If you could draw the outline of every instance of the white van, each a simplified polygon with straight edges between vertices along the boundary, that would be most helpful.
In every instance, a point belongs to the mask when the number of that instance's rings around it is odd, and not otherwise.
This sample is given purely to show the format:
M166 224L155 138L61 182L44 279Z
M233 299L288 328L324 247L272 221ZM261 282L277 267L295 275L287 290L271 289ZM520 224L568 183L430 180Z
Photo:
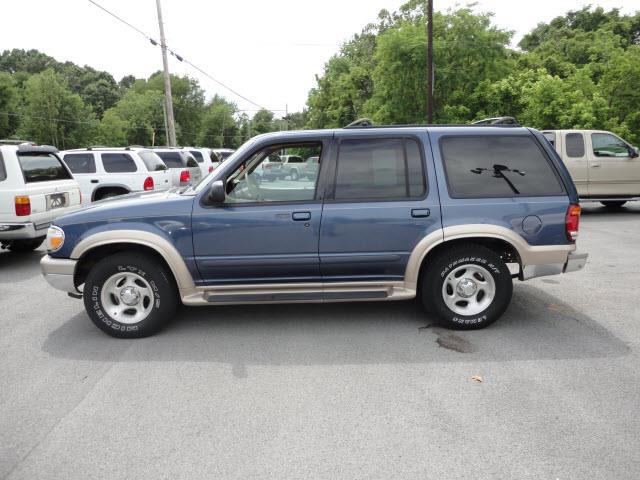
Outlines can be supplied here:
M36 249L44 240L48 229L55 218L81 206L81 194L79 185L65 165L56 154L57 150L53 147L37 146L24 144L19 146L9 145L0 145L0 246L16 252L24 252Z
M632 200L640 200L640 159L638 149L611 132L598 130L546 130L541 132L555 148L570 172L582 202L597 201L610 208L617 208Z

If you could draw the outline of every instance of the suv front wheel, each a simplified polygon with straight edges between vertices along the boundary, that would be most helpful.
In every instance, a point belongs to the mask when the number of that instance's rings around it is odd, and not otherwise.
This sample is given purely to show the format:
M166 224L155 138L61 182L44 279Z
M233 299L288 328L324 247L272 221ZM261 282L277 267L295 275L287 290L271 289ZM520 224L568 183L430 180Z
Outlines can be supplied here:
M504 313L510 302L513 288L511 275L505 263L494 251L480 245L470 244L451 248L440 253L429 263L423 274L421 285L421 297L428 311L436 315L440 324L449 328L466 330L483 328L494 322Z
M162 328L174 315L178 304L176 290L173 279L167 268L150 256L125 253L118 253L103 259L92 268L87 277L84 288L84 302L86 310L94 324L109 335L120 338L137 338L152 335Z

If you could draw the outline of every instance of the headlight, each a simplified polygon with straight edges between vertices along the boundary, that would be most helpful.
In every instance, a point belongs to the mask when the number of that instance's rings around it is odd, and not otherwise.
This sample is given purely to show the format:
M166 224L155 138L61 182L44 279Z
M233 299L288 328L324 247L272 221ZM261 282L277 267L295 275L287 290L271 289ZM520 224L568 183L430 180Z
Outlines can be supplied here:
M46 241L47 252L54 252L58 250L62 247L64 243L65 237L64 231L60 228L56 226L50 226L47 232Z

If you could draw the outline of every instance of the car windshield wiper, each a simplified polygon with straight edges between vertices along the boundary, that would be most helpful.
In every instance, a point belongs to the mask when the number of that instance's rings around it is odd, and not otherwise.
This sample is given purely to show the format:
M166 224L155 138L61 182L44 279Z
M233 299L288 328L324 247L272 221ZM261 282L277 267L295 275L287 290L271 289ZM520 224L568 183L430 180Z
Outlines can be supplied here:
M504 179L515 194L519 196L520 192L504 173L505 172L510 172L518 174L521 176L525 176L526 172L515 169L509 169L506 165L494 164L492 169L486 168L479 168L481 167L469 170L473 173L477 174L481 174L486 171L493 173L493 177L498 178Z

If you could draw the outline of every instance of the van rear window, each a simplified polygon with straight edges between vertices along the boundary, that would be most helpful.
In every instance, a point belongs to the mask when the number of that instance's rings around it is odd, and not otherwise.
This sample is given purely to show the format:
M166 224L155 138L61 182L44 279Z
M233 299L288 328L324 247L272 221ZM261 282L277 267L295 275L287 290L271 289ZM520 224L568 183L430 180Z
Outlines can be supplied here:
M64 167L61 161L56 155L49 153L30 153L26 154L18 153L18 158L24 177L25 183L30 183L71 179L72 177L68 170Z
M532 136L483 136L445 137L441 140L440 145L446 173L449 192L452 198L481 197L548 196L564 194L564 189L554 169Z
M182 158L178 152L156 152L161 158L168 168L181 168L184 166Z
M194 150L190 150L190 152L196 159L198 163L202 163L204 162L204 158L201 152Z

